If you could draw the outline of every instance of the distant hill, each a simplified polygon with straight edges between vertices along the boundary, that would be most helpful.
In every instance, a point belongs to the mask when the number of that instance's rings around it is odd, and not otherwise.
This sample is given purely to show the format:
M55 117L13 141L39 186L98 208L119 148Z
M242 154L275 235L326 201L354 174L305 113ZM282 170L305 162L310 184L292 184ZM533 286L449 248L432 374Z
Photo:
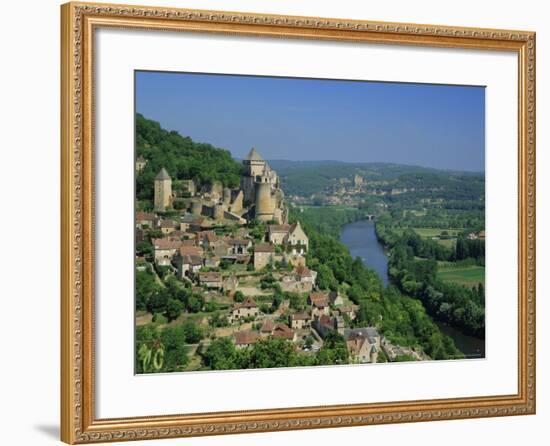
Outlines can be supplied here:
M268 160L270 166L278 172L285 192L295 195L308 196L322 191L333 182L340 178L352 179L355 174L361 175L366 181L391 181L392 185L387 187L412 187L421 180L425 184L432 184L436 186L441 182L448 182L451 178L455 180L476 178L483 181L485 173L479 172L469 172L441 170L419 166L404 165L392 163L351 163L336 161L304 161Z

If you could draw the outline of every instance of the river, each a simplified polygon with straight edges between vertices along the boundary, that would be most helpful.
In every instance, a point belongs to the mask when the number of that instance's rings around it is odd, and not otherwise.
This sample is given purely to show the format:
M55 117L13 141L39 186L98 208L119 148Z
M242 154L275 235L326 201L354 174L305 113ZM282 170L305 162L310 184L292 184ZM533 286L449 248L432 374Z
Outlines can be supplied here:
M378 241L375 231L375 222L371 220L363 220L357 222L351 223L344 226L341 234L341 240L349 249L352 257L360 257L365 265L378 273L385 286L389 284L388 270L387 272L388 260L386 250L382 244ZM485 358L485 341L481 339L466 335L454 328L436 321L437 324L442 332L452 338L457 348L465 354L467 358Z
M381 278L386 287L389 282L387 267L388 261L386 252L382 244L378 241L375 231L375 223L371 220L361 220L344 226L341 235L341 240L349 249L352 257L360 257L366 266L376 271Z

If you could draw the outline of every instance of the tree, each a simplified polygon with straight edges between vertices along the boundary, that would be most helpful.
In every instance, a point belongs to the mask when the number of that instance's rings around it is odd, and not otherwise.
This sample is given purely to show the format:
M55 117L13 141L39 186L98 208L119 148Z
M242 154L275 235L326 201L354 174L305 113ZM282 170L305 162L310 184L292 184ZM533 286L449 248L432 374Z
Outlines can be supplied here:
M142 256L149 260L152 260L154 252L154 248L153 247L150 243L146 241L142 241L136 245L136 253L141 256Z
M147 303L147 310L151 313L163 313L166 311L166 307L168 303L169 295L165 288L158 289L152 294Z
M211 343L203 354L205 364L213 370L229 370L238 368L238 353L229 337L223 337L215 340Z
M183 304L178 300L174 299L169 299L166 306L166 310L165 315L168 319L168 321L171 321L177 319L181 314L183 308Z
M191 344L195 344L199 342L203 337L203 332L200 326L198 325L190 319L187 319L182 326L183 334L184 332L186 342Z
M317 364L321 365L344 364L349 362L349 356L344 337L335 331L331 331L326 336L322 347L317 354L316 360Z
M201 311L204 305L204 298L202 295L198 294L192 294L188 297L187 301L187 305L186 307L188 311L192 313L196 313Z
M187 357L188 350L186 346L186 341L185 334L181 327L166 327L161 331L160 340L165 347L164 364L162 371L168 372L181 370L188 364L189 360L188 355Z
M240 291L236 291L234 295L234 301L240 303L244 301L245 299L245 298L244 294Z
M266 339L261 339L253 344L249 352L246 368L261 368L284 367L291 367L296 365L297 361L297 355L294 349L293 343L281 338L270 338Z
M338 286L338 282L334 276L333 270L326 265L322 264L317 267L317 284L319 288L327 290L336 290Z
M152 295L158 291L160 287L155 281L153 274L148 271L136 271L136 310L146 310L148 306L149 301Z

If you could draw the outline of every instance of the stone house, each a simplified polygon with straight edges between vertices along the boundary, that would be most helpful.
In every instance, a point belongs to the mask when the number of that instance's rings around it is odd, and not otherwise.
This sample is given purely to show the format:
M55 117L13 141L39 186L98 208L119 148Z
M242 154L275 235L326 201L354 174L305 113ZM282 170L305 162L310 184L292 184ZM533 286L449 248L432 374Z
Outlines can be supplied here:
M312 315L315 319L315 317L319 317L323 315L329 315L330 309L328 297L325 293L319 292L315 292L310 294L308 298L308 304L310 304L312 308Z
M276 245L291 245L291 253L295 255L303 255L307 251L309 240L302 228L299 221L295 224L291 225L286 224L274 225L268 225L268 241Z
M140 212L136 212L136 226L143 228L144 227L153 228L155 227L156 219L155 215L151 213Z
M354 320L356 317L356 313L357 307L353 305L345 305L347 306L342 306L338 307L338 311L342 316L345 315L351 320Z
M223 287L222 274L218 272L203 272L199 274L199 281L201 285L205 285L209 289L220 289Z
M286 224L280 225L268 225L268 241L273 244L278 245L282 245L286 242L290 229L290 225Z
M166 266L170 265L172 259L179 249L180 249L183 242L169 238L161 238L159 239L153 239L154 255L155 263L161 266Z
M301 227L300 222L296 222L298 223L291 225L289 233L287 239L287 243L292 246L292 254L305 254L308 249L309 240L307 236Z
M234 323L242 319L250 317L254 317L258 316L260 312L258 306L252 298L248 297L241 303L236 303L233 307L229 314L229 322Z
M317 275L317 272L311 270L303 266L299 266L294 269L292 273L281 278L281 287L284 292L295 292L300 293L313 291Z
M331 291L329 294L329 301L331 305L336 306L340 306L344 304L344 302L343 298L338 291Z
M381 346L381 338L377 331L374 327L367 327L363 328L359 328L346 330L344 335L346 339L346 345L351 358L353 362L362 363L376 363Z
M248 239L230 239L225 242L229 245L229 255L244 255L248 254L248 250L252 245L252 241Z
M188 231L190 229L191 223L195 220L195 216L191 214L185 214L181 216L180 223L180 230L184 231Z
M251 345L257 341L260 337L259 332L248 330L239 331L234 334L234 342L237 349L245 348Z
M274 261L275 251L275 246L270 244L258 244L254 246L254 270L260 270L266 266Z
M279 323L274 326L274 328L272 332L272 337L275 338L280 338L295 342L297 338L295 332L289 327L285 324Z
M297 266L293 271L296 277L296 280L302 283L306 284L310 284L312 289L315 285L317 274L317 272L310 269L304 266Z
M296 280L294 275L286 275L281 278L279 283L283 292L292 292L299 293L309 291L311 291L311 288L308 290L303 289L303 284L297 281Z
M199 272L203 266L203 262L201 256L190 254L192 255L178 255L176 259L176 263L178 268L177 277L182 280L191 274L195 274Z
M147 161L143 156L139 156L136 160L135 165L136 172L139 172L143 170L147 163Z
M312 318L310 314L306 312L302 312L301 313L297 313L289 315L290 328L297 330L299 330L311 327Z
M166 235L170 234L176 230L176 226L174 220L170 219L167 219L160 222L160 229L162 233Z
M197 233L197 239L199 246L203 246L206 249L212 248L216 241L217 242L218 238L214 231L202 231Z

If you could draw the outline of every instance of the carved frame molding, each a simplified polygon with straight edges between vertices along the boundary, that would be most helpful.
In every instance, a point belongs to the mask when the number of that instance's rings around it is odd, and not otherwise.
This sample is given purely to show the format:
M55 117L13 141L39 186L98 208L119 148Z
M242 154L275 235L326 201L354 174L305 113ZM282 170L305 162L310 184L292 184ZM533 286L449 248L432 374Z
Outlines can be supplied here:
M535 33L531 32L303 17L86 3L64 4L61 9L61 185L61 371L61 438L69 444L302 429L531 414L535 412ZM454 399L294 408L113 419L94 419L93 248L94 229L93 164L93 32L99 27L216 33L287 38L333 40L480 49L517 52L519 64L519 110L518 171L519 201L518 217L519 233L518 247L519 257L518 323L519 371L518 394Z

